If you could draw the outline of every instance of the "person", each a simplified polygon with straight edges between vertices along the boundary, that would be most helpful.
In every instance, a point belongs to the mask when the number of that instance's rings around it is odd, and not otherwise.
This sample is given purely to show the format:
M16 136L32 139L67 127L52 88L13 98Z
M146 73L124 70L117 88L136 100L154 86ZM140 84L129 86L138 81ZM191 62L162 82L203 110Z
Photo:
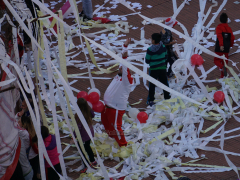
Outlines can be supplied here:
M22 139L22 141L25 145L27 154L27 156L32 167L34 174L33 176L33 180L38 180L40 175L40 171L38 151L37 142L37 138L35 130L30 117L25 115L24 115L19 119L18 123L21 128L19 131L19 135Z
M122 128L121 129L122 123L122 117L125 112L126 108L127 108L128 98L131 91L131 86L133 83L133 79L131 76L130 71L126 66L122 65L119 69L119 74L115 76L113 80L108 87L104 95L105 109L101 114L101 120L103 124L108 135L116 140L119 146L126 146L127 144ZM131 40L129 37L123 45L122 58L125 59L128 57L127 48Z
M96 165L97 167L97 163L95 160L93 152L90 146L91 140L87 132L81 122L77 114L75 114L75 118L79 129L82 140L84 144L85 151L87 152L89 159L90 163L89 165L94 168ZM94 118L94 113L89 106L87 102L84 98L79 98L77 101L78 106L83 114L84 117L90 129L92 136L94 136L94 134L93 123L92 118ZM80 173L84 173L87 171L87 167L83 160L84 167L81 171L80 169ZM78 142L78 144L80 149L86 161L88 162L88 161L85 156L85 155L82 150ZM74 133L75 137L76 137L75 131Z
M227 21L228 21L228 17L226 13L222 13L220 16L220 22L221 22L216 28L216 32L217 38L215 46L215 53L220 56L224 55L228 60L228 55L230 48L231 47L233 46L235 37L234 37L232 29L228 26ZM218 67L221 72L221 78L223 78L225 76L227 76L227 70L224 63L223 59L217 58L215 56L214 61L215 65ZM226 64L228 64L228 62L226 59Z
M23 115L29 117L30 115L30 113L26 102L23 98L22 103L21 107L23 109L15 115L15 119L19 120ZM34 107L33 104L32 99L28 99L30 103L30 104L32 107L34 111Z
M30 164L29 159L28 161L26 150L27 150L25 146L25 143L22 142L21 144L21 148L20 152L19 161L21 165L23 176L25 180L32 180L33 178L33 173L34 175L32 167ZM22 141L22 137L20 136L21 141Z
M168 82L166 71L167 52L167 50L165 46L163 44L161 40L161 36L159 33L156 33L152 34L152 43L153 45L147 49L147 51L145 59L146 63L150 65L150 69L149 67L150 72L150 76L156 79L157 79L166 86L169 87ZM152 106L155 104L154 102L155 88L155 84L151 83L150 82L149 91L149 98L148 105ZM170 93L164 90L163 89L164 95L164 99L170 99Z
M172 71L172 65L174 62L174 61L178 59L174 52L173 53L173 49L172 45L178 42L172 37L172 32L169 30L165 28L160 32L161 36L161 41L162 41L166 48L168 53L168 57L166 63L167 64L169 63L170 66L169 67L167 73L168 78L170 78L174 75ZM165 21L165 25L170 26L168 27L174 28L175 24L176 26L178 22L172 18L167 18Z
M82 9L83 9L81 13L79 15L81 18L82 16L84 21L91 20L93 17L92 2L91 0L83 0L82 3Z
M59 154L57 150L56 138L54 135L50 134L48 128L44 126L41 126L41 134L46 148L47 152L52 164L54 167L54 169L48 164L46 160L45 159L45 163L47 178L49 180L59 180L60 178L56 172L55 173L55 169L60 175L62 172L59 159Z

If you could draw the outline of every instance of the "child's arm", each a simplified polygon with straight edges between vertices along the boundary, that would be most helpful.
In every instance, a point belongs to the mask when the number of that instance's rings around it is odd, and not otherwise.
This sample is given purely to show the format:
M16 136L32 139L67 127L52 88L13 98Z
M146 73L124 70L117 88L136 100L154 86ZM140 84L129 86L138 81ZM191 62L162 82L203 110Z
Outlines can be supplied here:
M81 123L77 123L77 126L78 128L80 132L82 128L82 124L77 114L75 114L75 118L76 122L80 122ZM73 134L75 137L76 139L77 136L75 131L74 130ZM73 138L72 137L72 139L73 139Z
M132 79L131 74L129 70L126 66L123 65L123 66L119 68L122 70L122 79L124 83L127 82L129 82L131 85L133 82L133 77ZM131 42L131 38L128 38L124 44L123 47L122 53L122 57L123 59L127 59L128 55L128 51L127 53L128 48L127 48L130 42Z
M150 64L151 59L151 55L149 55L150 50L149 49L148 47L147 52L145 58L145 62L148 64Z

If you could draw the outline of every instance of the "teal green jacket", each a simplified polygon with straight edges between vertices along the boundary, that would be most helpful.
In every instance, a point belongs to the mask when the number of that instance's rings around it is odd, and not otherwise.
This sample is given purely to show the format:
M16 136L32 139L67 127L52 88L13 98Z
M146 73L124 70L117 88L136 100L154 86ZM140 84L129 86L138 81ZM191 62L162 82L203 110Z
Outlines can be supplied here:
M160 44L156 45L153 45L147 49L146 57L145 58L145 62L150 65L150 70L165 69L167 68L166 62L168 57L167 53L167 49L166 49L165 45L161 44L163 43L161 41Z

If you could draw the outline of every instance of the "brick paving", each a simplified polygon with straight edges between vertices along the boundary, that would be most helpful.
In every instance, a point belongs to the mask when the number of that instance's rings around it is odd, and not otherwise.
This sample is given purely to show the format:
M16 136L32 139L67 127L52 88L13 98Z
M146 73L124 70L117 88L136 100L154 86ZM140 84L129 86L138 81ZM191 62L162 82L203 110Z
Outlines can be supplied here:
M168 17L173 14L172 1L170 0L163 0L159 1L153 0L137 0L142 5L142 9L139 11L144 15L150 18L161 17ZM184 25L187 29L190 35L193 27L197 22L197 13L199 10L199 1L195 0L190 2L190 5L186 5L179 14L176 19ZM124 37L119 39L130 37L140 41L140 28L144 26L145 32L145 38L150 38L151 34L155 32L159 32L162 28L156 25L142 25L142 21L141 16L136 15L126 17L129 24L139 28L135 30L130 29L130 32ZM184 174L180 172L174 172L177 176L184 175L193 180L205 180L209 179L216 180L237 180L237 175L233 170L228 172L214 173L200 173ZM234 0L229 0L221 12L226 12L231 20L230 25L233 31L239 30L240 24L234 21L235 19L240 18L239 12L240 4L234 4ZM207 151L197 150L198 155L204 154L208 159L197 162L201 164L215 165L228 166L228 165L223 154ZM147 98L148 92L144 86L140 78L141 82L130 95L129 100L130 104L138 101L143 98L143 102L133 107L142 108L146 108L145 102ZM240 137L230 139L224 141L224 150L239 153L239 147ZM83 79L69 78L69 81L79 80L71 86L82 91L88 91L87 88L90 87L90 83L88 79ZM106 16L115 15L123 15L131 13L133 12L127 9L119 3L117 9L110 9L111 13ZM103 95L111 80L94 80L96 86L101 92L101 99L103 99ZM204 67L206 71L214 65L212 57L203 53L202 56L205 60ZM235 119L230 118L225 127L225 130L233 129L240 126L240 125ZM68 74L73 74L86 72L86 69L82 70L71 66L67 68ZM236 156L228 155L229 159L238 167L240 167L240 157ZM212 73L208 75L208 80L219 78L220 73L216 68ZM213 8L205 24L209 22L213 15L212 13L217 11L223 0L218 0L218 6ZM106 160L105 159L104 164L109 167L113 167L118 163L114 161ZM113 77L118 73L116 72L111 74L93 75L93 77ZM203 128L204 130L216 122L205 120ZM97 4L101 5L105 2L102 0L92 0L94 9ZM238 63L239 54L234 54L229 58ZM70 155L77 149L71 147L63 156ZM79 178L79 173L73 172L68 175L74 179ZM219 142L210 142L208 146L219 148ZM214 129L205 134L201 134L201 137L206 137L211 135L220 125L214 130ZM83 53L81 53L73 59L80 60L85 60ZM210 27L215 28L219 22L219 17L217 17L215 21ZM92 29L83 31L86 33L96 32L102 29ZM222 87L217 83L208 83L209 87L217 86L217 88ZM205 11L206 12L212 3L207 0ZM78 45L79 41L78 37L73 39L75 45ZM181 162L186 162L192 159L183 157ZM174 35L178 40L179 43L185 42L179 38L175 33ZM72 166L73 169L79 167L80 163L79 162ZM55 6L55 10L62 6L62 2ZM71 24L73 19L67 19L66 22ZM112 6L109 2L103 7L110 7ZM234 46L231 52L235 52L238 48ZM150 176L144 180L156 178L154 176ZM183 31L178 25L176 29L181 32ZM99 57L109 58L109 56L96 55ZM178 7L183 1L177 0ZM238 131L228 135L238 135ZM81 2L78 6L80 13L81 9ZM240 35L236 35L234 39L239 39ZM69 142L69 139L63 139L64 142ZM200 70L196 70L196 74L200 74ZM215 47L211 47L210 50L213 51ZM151 4L152 8L146 6ZM44 2L49 4L49 0ZM169 179L171 179L169 175L166 173ZM97 70L96 67L93 71ZM239 64L237 68L240 68ZM143 67L137 67L141 69ZM236 71L236 68L232 68Z

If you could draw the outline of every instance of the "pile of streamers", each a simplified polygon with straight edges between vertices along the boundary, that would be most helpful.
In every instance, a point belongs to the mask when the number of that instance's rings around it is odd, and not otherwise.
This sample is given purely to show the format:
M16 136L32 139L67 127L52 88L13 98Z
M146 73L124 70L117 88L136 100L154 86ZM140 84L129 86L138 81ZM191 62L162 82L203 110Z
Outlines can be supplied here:
M204 62L191 64L192 55L199 57L203 52L211 56L227 60L207 49L211 44L208 39L216 40L216 36L210 27L226 4L228 0L223 0L217 11L206 26L205 22L213 7L218 6L218 2L214 0L205 15L204 13L207 0L199 1L200 11L198 15L198 20L194 27L190 37L184 25L179 21L178 25L182 28L184 34L162 23L164 18L155 18L151 19L134 10L134 8L141 9L141 3L130 3L123 0L115 0L110 2L113 9L122 4L133 12L125 16L110 15L111 24L102 24L102 20L84 22L80 19L77 6L78 2L71 0L64 4L72 9L67 11L62 9L54 13L46 6L38 0L32 0L33 4L38 5L41 10L37 12L39 16L50 14L46 17L38 18L37 29L40 37L35 37L32 32L31 20L28 15L20 16L22 12L20 6L17 10L7 0L3 0L5 4L19 24L21 29L27 33L32 42L32 51L25 53L21 64L18 55L17 42L14 42L14 55L9 56L6 51L2 39L0 45L0 61L2 69L6 72L7 76L5 81L0 82L0 87L9 87L13 84L21 90L29 108L31 117L38 137L39 157L45 156L47 162L53 167L46 151L40 131L41 122L50 129L50 132L56 135L57 146L62 172L61 179L69 179L67 172L79 171L82 166L76 169L69 168L83 157L73 133L75 131L81 147L84 147L74 116L74 112L78 115L84 127L92 140L92 147L97 157L97 162L101 166L97 169L93 169L88 165L87 160L83 160L88 167L87 174L81 174L80 179L117 179L124 176L126 180L147 178L150 174L156 176L156 180L167 180L166 172L170 175L172 179L178 179L173 172L178 171L185 173L221 172L234 170L238 174L238 169L228 158L228 154L240 156L240 154L223 150L224 140L239 136L223 137L227 134L239 130L240 128L236 128L229 131L224 130L225 125L230 117L234 117L240 123L240 118L237 117L239 107L240 79L231 67L225 66L234 77L214 80L206 80L208 74L215 70L215 66L206 72L202 64ZM77 81L68 82L68 78L82 78L83 75L87 74L91 84L90 92L84 96L98 91L93 79L109 79L104 77L92 77L92 74L112 73L118 62L126 66L134 72L135 83L132 87L132 92L140 82L140 78L143 78L143 84L148 90L147 81L154 83L158 88L155 96L157 104L152 108L147 109L141 122L137 113L129 118L125 113L123 117L123 129L128 143L127 147L119 147L116 142L105 133L103 125L99 123L94 125L95 137L93 138L85 119L77 105L73 92L80 93L78 89L70 86ZM133 39L134 43L129 45L129 57L127 61L121 58L121 47L123 41L117 39L129 32L129 28L136 28L124 21L128 15L137 15L141 17L144 25L155 24L170 30L185 40L184 44L175 44L174 48L180 58L174 63L172 68L176 78L169 81L169 88L147 74L148 65L144 62L145 52L151 43L145 38L144 31L142 27L140 40ZM224 154L229 167L199 164L194 163L208 157L196 154L198 149L213 151ZM72 136L78 152L70 156L63 155L73 145L67 144L66 149L62 149L59 129L67 136ZM173 0L173 19L177 19L177 16L186 4L196 3L189 0L184 0L178 8L175 0ZM67 74L66 66L72 66L82 69L87 69L87 73L77 74ZM13 39L17 38L17 30L6 13L0 21L1 24L6 18L13 27ZM110 159L119 162L115 167L107 167L102 164L104 159ZM205 133L223 123L210 137L200 137L200 133ZM108 55L115 60L97 63L105 58L95 58L96 54ZM202 83L215 82L221 83L221 89L210 88ZM169 91L173 97L168 100L164 100L161 94L161 89ZM46 179L44 164L44 159L40 157L40 166L42 179ZM92 33L84 34L82 30L90 28L106 28L103 30ZM105 0L94 12L99 17L106 13L99 12L109 0ZM204 120L217 121L214 125L204 130L203 128ZM220 149L206 146L211 141L220 141ZM33 110L26 96L25 91L33 96L34 109ZM75 24L71 26L64 22L64 18L76 18ZM80 52L84 54L86 61L73 60ZM73 37L78 37L82 45L77 46L73 42ZM189 157L195 160L183 163L180 157ZM100 91L96 100L88 100L93 104L99 102ZM196 74L194 68L198 68L202 74L199 78ZM143 49L142 53L131 53L136 49ZM96 113L95 121L100 121L100 113ZM73 47L77 48L79 52L69 52ZM57 43L52 39L51 33L57 37ZM32 77L36 78L37 86L33 84ZM134 64L143 67L143 71L135 67ZM64 159L74 159L65 164ZM235 62L229 60L233 66L237 67ZM56 106L60 107L62 111L56 111ZM127 111L133 111L130 104ZM113 33L98 35L109 31ZM17 102L14 98L6 100ZM209 33L208 37L204 37L205 32ZM90 64L87 53L92 60ZM105 69L101 67L113 65ZM98 71L90 71L96 67ZM34 91L38 92L35 99ZM121 171L116 170L122 165ZM238 106L233 107L233 101ZM27 67L23 64L27 60ZM234 35L240 34L237 30ZM194 79L189 80L190 75ZM182 88L187 84L188 88ZM102 44L97 43L100 39ZM46 107L49 112L45 113ZM218 103L213 102L214 98ZM15 97L14 93L10 96ZM225 101L221 104L224 97Z

